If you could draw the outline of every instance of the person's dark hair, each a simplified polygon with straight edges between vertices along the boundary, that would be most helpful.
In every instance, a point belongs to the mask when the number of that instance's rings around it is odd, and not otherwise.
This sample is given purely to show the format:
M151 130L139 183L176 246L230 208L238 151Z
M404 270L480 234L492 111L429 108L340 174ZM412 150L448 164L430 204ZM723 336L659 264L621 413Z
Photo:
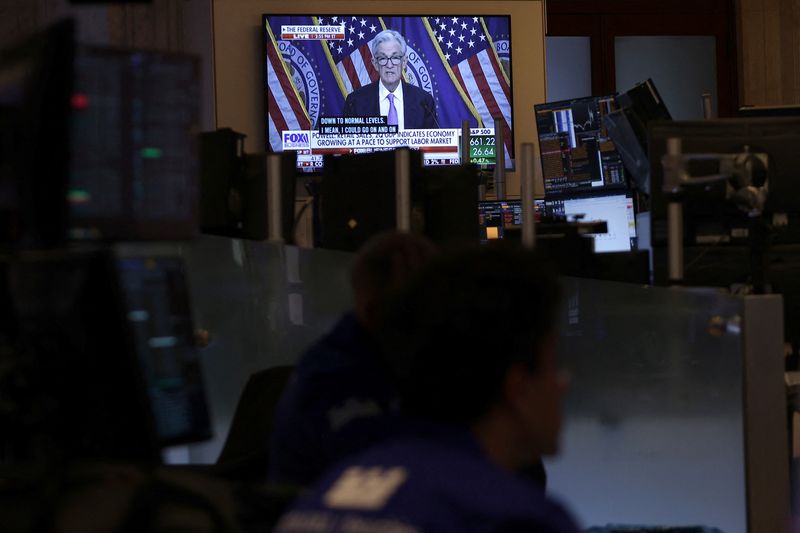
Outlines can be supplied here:
M423 235L397 232L386 232L371 238L358 251L350 272L350 278L357 314L369 314L369 317L361 316L362 321L374 322L379 318L375 315L381 314L388 299L422 267L437 251L435 244Z
M379 335L387 363L399 383L404 410L410 414L455 424L471 424L483 416L498 399L506 373L512 364L523 363L536 372L542 343L546 336L554 332L559 295L558 282L554 270L533 251L500 246L464 250L441 256L422 269L408 285L391 303Z

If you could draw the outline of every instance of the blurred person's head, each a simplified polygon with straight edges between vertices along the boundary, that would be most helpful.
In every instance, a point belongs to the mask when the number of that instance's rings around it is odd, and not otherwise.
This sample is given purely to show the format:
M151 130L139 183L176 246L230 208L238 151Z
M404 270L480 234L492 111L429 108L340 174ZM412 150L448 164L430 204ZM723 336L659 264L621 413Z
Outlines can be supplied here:
M426 237L415 234L395 232L381 233L367 241L358 251L350 272L350 277L353 294L355 316L366 329L371 330L375 328L388 299L404 285L436 252L436 246Z
M372 43L373 65L378 72L382 83L389 91L394 91L396 87L400 84L407 61L407 46L404 38L398 31L386 29L377 34Z
M512 469L524 466L544 455L557 452L561 422L561 400L566 387L556 363L556 314L559 297L558 281L554 272L536 253L507 247L483 247L440 256L420 271L391 305L381 334L389 364L398 377L405 411L411 415L471 429L486 452L495 462Z

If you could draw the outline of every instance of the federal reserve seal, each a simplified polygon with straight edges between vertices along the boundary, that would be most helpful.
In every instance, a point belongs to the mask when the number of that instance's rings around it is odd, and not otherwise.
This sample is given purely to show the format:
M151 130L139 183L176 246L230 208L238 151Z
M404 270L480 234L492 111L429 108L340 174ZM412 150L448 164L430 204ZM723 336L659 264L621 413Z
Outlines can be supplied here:
M511 49L511 44L509 39L501 39L499 40L494 40L494 47L506 75L510 77Z
M308 112L311 124L316 124L319 117L321 106L321 91L314 66L302 51L289 41L277 41L278 48L289 70L293 84L305 105Z
M406 77L408 83L423 89L435 98L434 89L434 84L431 73L427 66L424 58L407 43L407 54L408 60L406 68Z

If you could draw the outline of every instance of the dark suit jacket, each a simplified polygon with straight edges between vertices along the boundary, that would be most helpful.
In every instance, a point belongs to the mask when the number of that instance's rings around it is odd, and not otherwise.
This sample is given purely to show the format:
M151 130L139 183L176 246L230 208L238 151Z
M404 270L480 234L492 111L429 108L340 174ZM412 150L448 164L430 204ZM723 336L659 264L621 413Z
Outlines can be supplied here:
M424 90L403 81L403 88L404 128L409 129L431 129L439 127L436 115L436 107L432 96ZM353 91L346 98L343 116L381 116L378 99L380 81L376 81Z

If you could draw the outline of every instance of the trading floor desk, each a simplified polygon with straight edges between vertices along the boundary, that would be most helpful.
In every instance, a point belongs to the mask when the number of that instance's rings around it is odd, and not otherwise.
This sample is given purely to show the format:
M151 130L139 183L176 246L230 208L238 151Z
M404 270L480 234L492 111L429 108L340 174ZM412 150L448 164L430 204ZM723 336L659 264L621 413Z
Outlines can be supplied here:
M573 374L566 402L561 456L547 462L550 491L565 501L585 527L612 524L713 527L728 533L782 532L789 506L789 478L783 358L781 301L779 296L741 297L710 290L660 288L564 277L564 302L561 320L560 362ZM203 354L216 439L172 454L194 462L214 462L224 441L239 394L249 374L264 368L289 364L350 305L346 272L353 255L339 252L299 249L274 243L203 237L174 249L186 260L196 326L208 331L210 341Z

